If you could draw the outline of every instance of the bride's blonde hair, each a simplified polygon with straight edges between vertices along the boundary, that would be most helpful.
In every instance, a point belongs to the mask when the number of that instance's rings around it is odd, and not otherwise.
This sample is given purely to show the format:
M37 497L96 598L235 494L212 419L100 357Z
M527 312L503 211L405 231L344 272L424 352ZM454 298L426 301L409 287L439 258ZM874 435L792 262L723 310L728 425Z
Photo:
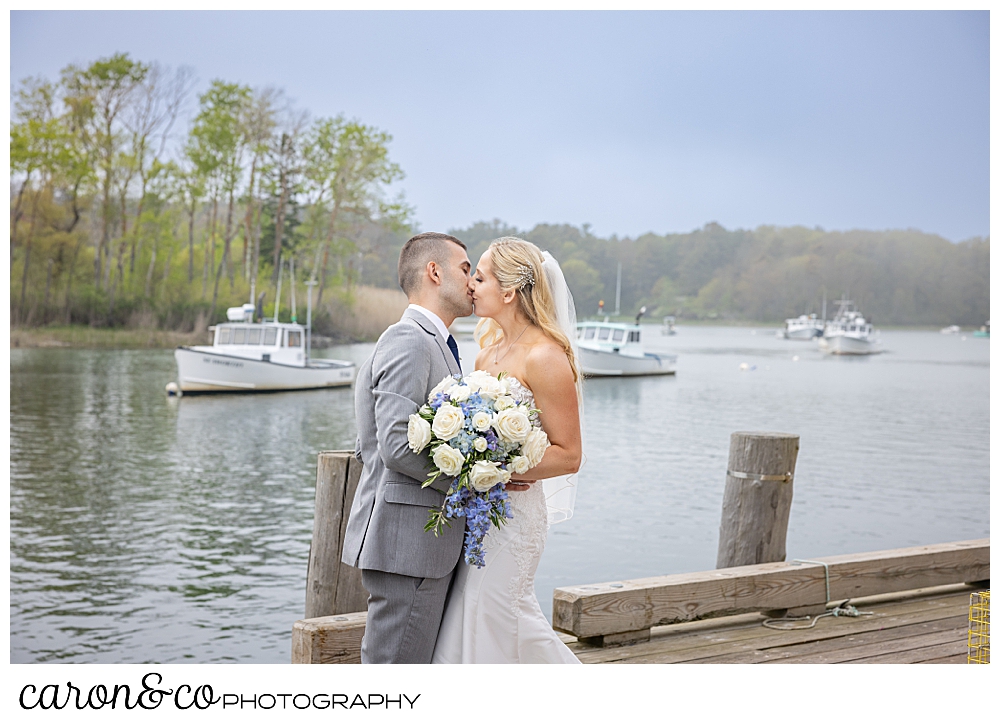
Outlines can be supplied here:
M493 241L488 248L493 272L499 283L501 291L516 290L519 307L531 323L541 329L543 333L562 347L569 361L575 383L579 386L580 376L577 361L570 341L559 327L557 320L555 302L543 267L544 259L540 250L532 243L516 237L502 237ZM503 339L503 329L493 319L483 318L478 322L474 336L482 349Z

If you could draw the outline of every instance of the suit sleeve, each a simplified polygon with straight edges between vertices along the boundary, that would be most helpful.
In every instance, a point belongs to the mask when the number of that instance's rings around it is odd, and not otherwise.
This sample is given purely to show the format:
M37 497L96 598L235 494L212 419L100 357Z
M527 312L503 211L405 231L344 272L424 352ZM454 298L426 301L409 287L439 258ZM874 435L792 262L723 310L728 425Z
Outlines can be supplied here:
M425 453L416 454L409 447L407 435L409 415L417 412L424 403L430 375L430 360L427 348L429 337L424 331L410 324L400 324L390 330L391 339L383 339L373 359L373 372L372 376L375 424L379 454L386 468L414 479L422 484L433 470L433 466ZM433 487L445 491L451 479L444 481L439 478Z

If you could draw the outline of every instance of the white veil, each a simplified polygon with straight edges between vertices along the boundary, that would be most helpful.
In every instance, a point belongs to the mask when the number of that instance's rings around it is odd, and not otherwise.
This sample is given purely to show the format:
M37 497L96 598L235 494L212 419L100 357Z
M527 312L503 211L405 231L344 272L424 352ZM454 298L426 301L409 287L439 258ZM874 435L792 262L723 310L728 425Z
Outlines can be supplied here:
M578 369L580 364L577 343L576 314L572 296L558 262L548 251L542 252L544 260L542 267L551 291L555 306L556 320L560 329L569 339ZM543 480L542 484L546 500L549 526L572 518L574 511L578 478L577 473ZM583 409L582 384L577 385L582 440L583 422Z

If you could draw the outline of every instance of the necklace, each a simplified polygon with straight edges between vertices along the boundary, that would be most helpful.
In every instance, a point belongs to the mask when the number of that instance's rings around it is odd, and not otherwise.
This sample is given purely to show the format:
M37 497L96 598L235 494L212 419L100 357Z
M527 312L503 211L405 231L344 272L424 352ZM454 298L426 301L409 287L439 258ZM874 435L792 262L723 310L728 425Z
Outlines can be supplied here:
M496 352L494 360L494 364L498 363L499 359L505 357L510 350L516 343L524 333L530 324L528 324L523 328L521 332L508 347L506 351L501 355L499 355L499 346Z

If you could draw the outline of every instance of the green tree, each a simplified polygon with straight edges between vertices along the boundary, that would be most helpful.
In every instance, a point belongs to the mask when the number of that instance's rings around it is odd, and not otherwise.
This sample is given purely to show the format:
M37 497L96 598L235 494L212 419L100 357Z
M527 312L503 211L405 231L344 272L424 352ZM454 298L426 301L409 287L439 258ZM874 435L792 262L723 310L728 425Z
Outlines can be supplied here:
M325 232L317 256L320 260L318 264L319 288L317 304L321 303L327 277L330 252L341 260L357 251L356 243L344 233L347 220L376 220L388 226L397 228L408 224L412 211L400 195L392 200L385 199L385 187L404 176L399 165L389 160L388 147L391 138L389 134L354 120L348 121L342 116L330 119L320 119L309 129L303 145L304 175L306 182L313 189L313 204L326 212Z
M121 125L122 115L132 101L137 90L149 71L149 66L133 60L126 53L119 53L107 58L102 58L85 68L70 65L62 71L62 81L65 91L65 101L82 140L94 154L101 199L101 238L95 257L95 286L106 289L109 285L111 265L110 253L115 214L112 197L114 189L130 177L128 157L122 153L123 142Z

